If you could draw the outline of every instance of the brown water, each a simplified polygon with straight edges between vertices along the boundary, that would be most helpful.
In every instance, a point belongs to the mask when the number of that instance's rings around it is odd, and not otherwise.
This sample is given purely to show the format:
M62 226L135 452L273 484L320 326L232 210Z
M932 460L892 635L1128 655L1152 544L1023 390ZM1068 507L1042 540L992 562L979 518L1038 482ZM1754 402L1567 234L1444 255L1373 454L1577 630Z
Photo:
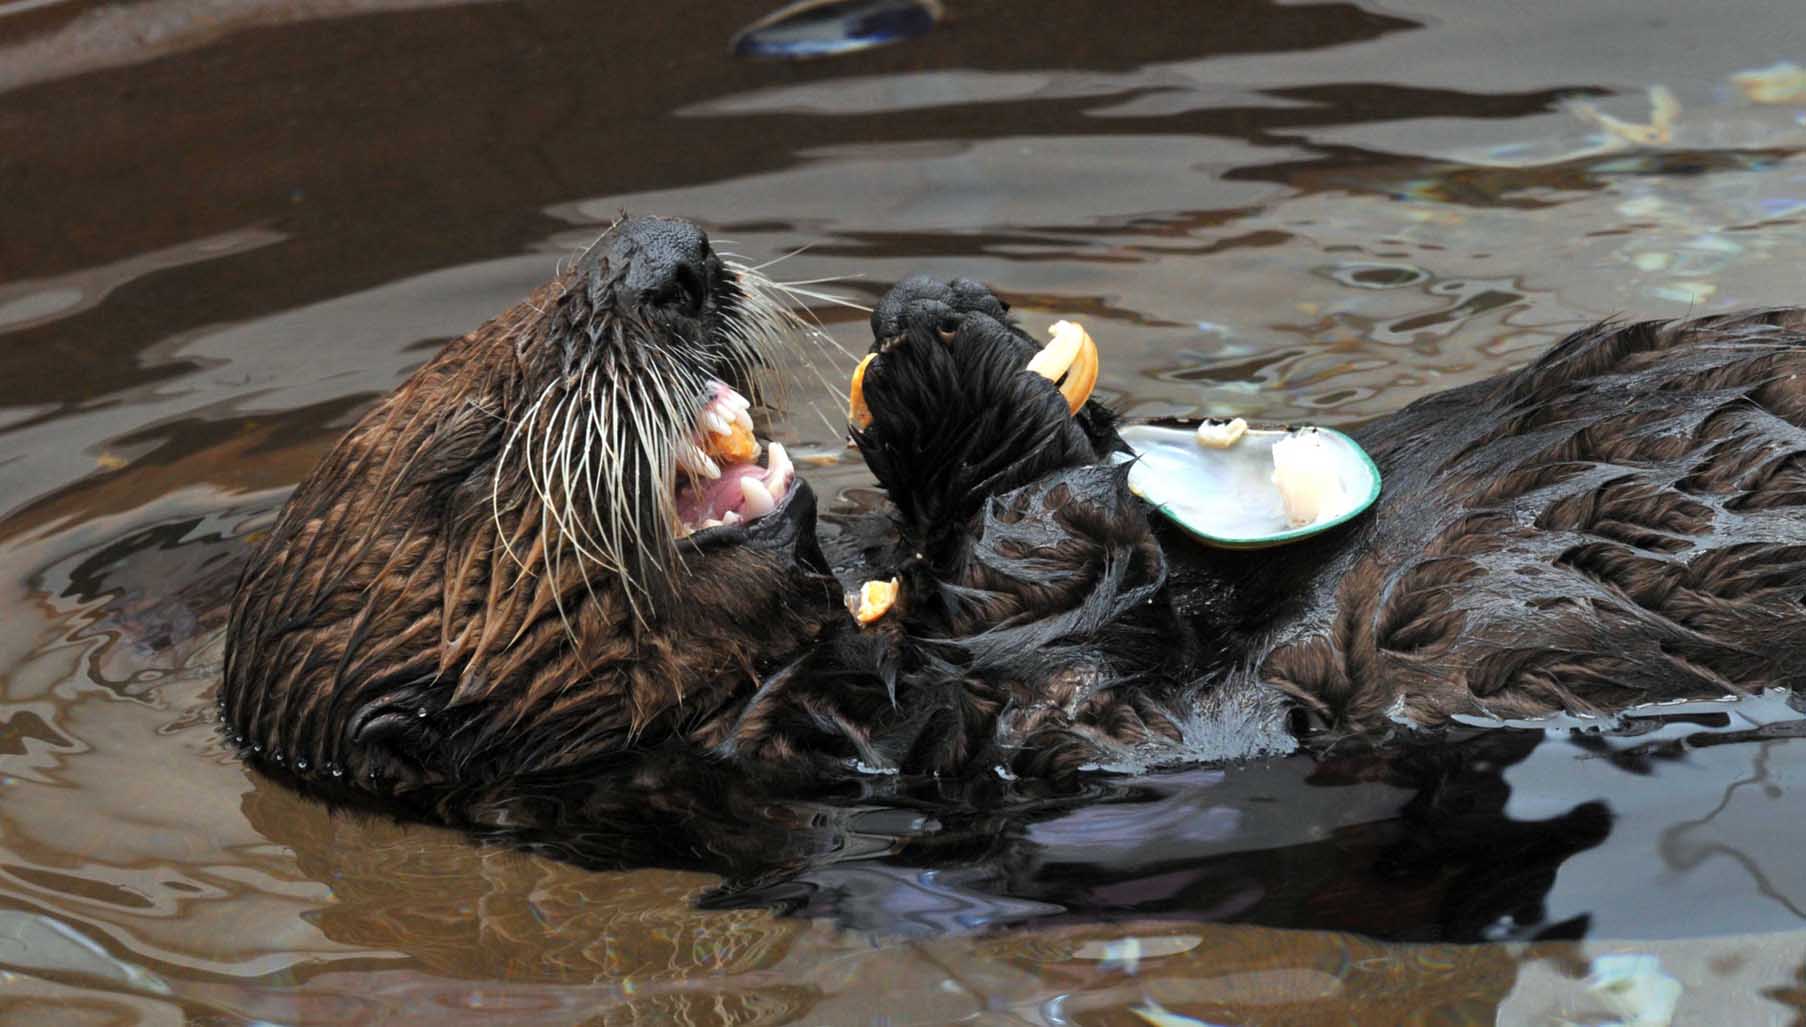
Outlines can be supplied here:
M837 291L864 303L917 269L992 281L1034 326L1081 315L1107 352L1100 394L1133 416L1233 414L1343 424L1514 365L1581 322L1806 301L1806 97L1756 104L1729 77L1806 51L1794 2L1586 4L948 2L950 20L925 39L819 64L735 63L725 44L763 5L401 0L0 0L0 1023L1125 1023L1474 1023L1631 1022L1587 976L1602 955L1647 954L1644 989L1680 988L1678 1023L1806 1023L1806 883L1796 782L1806 764L1779 700L1681 711L1639 738L1480 734L1458 766L1297 760L1168 776L1077 803L938 816L885 789L832 813L831 854L778 876L663 869L614 871L427 828L329 812L245 771L211 725L218 605L241 546L342 428L442 342L509 306L622 210L693 216L731 251L764 259L811 247L776 267L791 280L849 274ZM779 436L803 453L833 453L838 393L794 367ZM869 483L856 464L814 470L817 491L848 510ZM827 331L850 350L866 345L859 313L823 307Z

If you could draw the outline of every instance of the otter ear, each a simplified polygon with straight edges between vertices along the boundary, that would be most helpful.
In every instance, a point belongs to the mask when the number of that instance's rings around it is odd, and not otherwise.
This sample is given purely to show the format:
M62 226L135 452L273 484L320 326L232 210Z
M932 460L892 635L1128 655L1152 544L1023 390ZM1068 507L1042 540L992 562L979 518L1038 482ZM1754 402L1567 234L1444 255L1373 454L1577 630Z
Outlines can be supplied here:
M849 391L849 410L848 419L854 426L862 430L871 426L873 416L863 397L862 382L867 368L877 354L869 354L860 361L852 376Z
M1075 414L1083 407L1094 389L1098 374L1099 360L1095 344L1087 332L1077 322L1061 321L1052 326L1053 339L1027 364L1027 370L1037 373L1058 384L1060 391L1067 401L1070 411Z

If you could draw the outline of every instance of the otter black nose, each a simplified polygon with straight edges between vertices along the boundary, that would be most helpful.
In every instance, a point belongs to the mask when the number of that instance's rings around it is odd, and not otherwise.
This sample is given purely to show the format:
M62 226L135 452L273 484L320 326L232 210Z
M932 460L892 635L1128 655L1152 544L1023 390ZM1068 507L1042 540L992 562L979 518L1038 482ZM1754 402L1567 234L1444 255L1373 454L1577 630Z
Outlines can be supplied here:
M608 264L620 275L618 288L620 297L630 302L671 311L693 317L700 313L708 297L715 259L705 233L697 226L685 220L643 217L627 220L614 229L607 253Z

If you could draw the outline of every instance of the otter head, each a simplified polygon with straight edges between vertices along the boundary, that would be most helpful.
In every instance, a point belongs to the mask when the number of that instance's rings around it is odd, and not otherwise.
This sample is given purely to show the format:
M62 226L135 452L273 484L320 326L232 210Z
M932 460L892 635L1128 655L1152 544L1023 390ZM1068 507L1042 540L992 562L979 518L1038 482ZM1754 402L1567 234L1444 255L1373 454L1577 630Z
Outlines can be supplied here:
M828 619L843 616L814 535L814 498L778 445L763 446L750 433L754 370L781 341L789 316L757 273L720 260L699 228L679 220L625 219L530 299L447 347L359 421L296 490L244 573L233 607L221 704L229 730L258 762L326 785L389 792L438 783L465 783L603 758L637 740L708 733L771 663L802 647Z

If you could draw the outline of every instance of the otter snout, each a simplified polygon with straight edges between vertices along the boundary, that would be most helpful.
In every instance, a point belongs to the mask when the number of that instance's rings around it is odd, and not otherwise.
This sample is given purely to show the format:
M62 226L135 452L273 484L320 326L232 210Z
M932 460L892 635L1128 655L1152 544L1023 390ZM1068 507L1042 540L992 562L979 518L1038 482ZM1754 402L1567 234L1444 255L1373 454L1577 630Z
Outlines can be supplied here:
M601 255L617 277L616 300L648 309L657 309L693 318L699 315L708 301L721 264L712 250L706 233L693 223L679 219L637 217L621 222L609 235Z

